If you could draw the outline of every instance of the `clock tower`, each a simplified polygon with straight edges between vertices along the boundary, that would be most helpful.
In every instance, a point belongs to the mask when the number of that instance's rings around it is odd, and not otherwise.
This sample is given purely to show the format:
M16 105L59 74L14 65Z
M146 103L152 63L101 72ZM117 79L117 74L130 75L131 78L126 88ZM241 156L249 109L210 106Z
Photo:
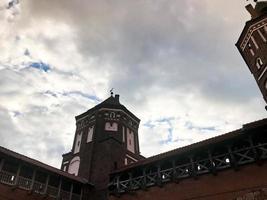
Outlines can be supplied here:
M61 167L62 170L75 175L86 179L93 184L94 184L97 189L106 189L109 181L109 173L117 169L135 162L144 158L144 157L140 155L138 135L138 129L140 120L124 106L119 102L119 95L111 95L108 99L85 112L75 117L76 119L76 129L72 148L70 152L63 155L63 159Z
M251 15L251 20L247 21L245 26L240 36L236 45L238 49L246 63L250 71L253 75L261 92L266 103L267 103L267 1L258 1L254 7L250 4L245 7Z

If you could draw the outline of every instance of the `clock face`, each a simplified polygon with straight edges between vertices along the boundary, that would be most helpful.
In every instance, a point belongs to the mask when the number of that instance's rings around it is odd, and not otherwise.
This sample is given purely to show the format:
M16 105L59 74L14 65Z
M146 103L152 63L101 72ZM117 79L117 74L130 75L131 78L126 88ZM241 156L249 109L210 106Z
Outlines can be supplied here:
M106 122L105 126L105 130L108 131L117 131L118 129L118 124L115 122Z

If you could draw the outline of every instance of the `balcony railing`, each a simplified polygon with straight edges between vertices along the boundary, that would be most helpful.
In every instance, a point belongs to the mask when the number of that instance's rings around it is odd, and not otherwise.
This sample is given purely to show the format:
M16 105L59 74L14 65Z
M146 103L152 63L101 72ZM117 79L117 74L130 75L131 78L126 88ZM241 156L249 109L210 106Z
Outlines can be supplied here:
M69 192L70 191L64 191L62 188L59 193L59 188L48 185L47 186L47 190L45 184L37 181L34 181L32 185L32 181L34 180L19 176L18 176L16 180L16 174L4 171L0 171L0 183L18 187L22 189L32 191L39 194L43 195L47 195L51 197L56 199L59 195L62 200L79 200L81 199L81 195Z
M265 144L261 144L250 146L245 146L238 149L230 150L232 151L226 149L226 152L223 152L218 155L206 155L206 158L192 160L188 159L189 163L183 163L165 168L161 168L161 166L156 164L152 166L154 170L147 170L144 166L143 170L143 174L135 176L132 172L136 169L134 168L130 171L122 172L113 177L113 179L110 183L111 192L120 193L141 189L152 186L156 185L161 186L164 182L177 181L184 178L191 177L196 177L196 176L208 173L217 173L215 172L232 167L237 168L239 166L255 162L258 160L263 160L267 159L267 143L263 143ZM165 161L171 163L172 160Z

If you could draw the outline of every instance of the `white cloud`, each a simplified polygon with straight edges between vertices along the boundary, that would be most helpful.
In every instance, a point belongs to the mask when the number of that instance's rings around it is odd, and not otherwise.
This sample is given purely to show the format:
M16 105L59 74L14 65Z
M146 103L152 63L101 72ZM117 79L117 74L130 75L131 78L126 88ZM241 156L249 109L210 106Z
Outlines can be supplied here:
M74 117L95 105L98 99L104 100L109 95L108 90L114 87L116 92L121 93L121 102L141 119L140 134L141 151L146 157L239 128L245 123L265 117L264 103L254 80L234 45L246 21L249 17L244 8L246 2L238 1L189 0L185 1L106 1L36 0L24 0L11 9L6 9L7 1L0 1L0 71L0 87L1 127L0 136L2 145L58 167L61 161L61 154L70 150L75 129ZM46 71L39 68L27 67L34 62L42 62L51 69ZM30 53L25 55L26 50Z

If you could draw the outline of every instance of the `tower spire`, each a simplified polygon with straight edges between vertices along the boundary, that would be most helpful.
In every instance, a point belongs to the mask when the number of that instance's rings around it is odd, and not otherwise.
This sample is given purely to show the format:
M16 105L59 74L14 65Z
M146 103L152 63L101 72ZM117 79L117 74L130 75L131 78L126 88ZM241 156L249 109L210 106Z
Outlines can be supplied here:
M111 96L113 97L113 93L114 95L113 90L114 89L113 87L110 91Z

